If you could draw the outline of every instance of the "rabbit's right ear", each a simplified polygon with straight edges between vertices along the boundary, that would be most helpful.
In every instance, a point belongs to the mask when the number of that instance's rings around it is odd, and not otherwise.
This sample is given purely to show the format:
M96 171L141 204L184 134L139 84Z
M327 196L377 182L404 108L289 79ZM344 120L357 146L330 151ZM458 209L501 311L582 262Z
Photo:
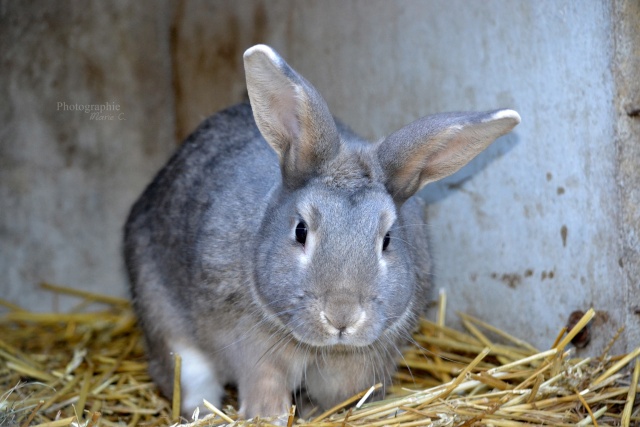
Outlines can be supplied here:
M263 45L256 45L244 52L244 63L248 93L255 121L262 135L279 156L285 186L296 187L301 185L318 171L320 165L331 159L338 153L340 146L337 128L325 102L313 86L296 72L270 47Z

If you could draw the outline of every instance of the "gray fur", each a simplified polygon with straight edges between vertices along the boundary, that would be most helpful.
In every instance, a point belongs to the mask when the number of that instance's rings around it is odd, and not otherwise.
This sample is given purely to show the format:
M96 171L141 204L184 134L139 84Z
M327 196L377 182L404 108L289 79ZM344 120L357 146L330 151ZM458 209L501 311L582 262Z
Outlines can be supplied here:
M244 54L250 103L237 105L208 118L181 146L132 208L125 230L125 257L131 284L134 306L145 334L152 376L166 396L172 395L173 351L186 354L182 373L196 379L197 386L183 380L183 413L187 416L204 397L219 406L224 384L238 385L241 412L245 417L280 415L288 410L294 392L300 391L323 410L380 381L388 387L401 344L407 341L417 318L426 306L430 267L422 203L409 197L427 183L453 173L520 120L510 109L486 113L457 113L423 118L376 144L366 142L333 120L321 96L270 48L256 45ZM296 242L295 227L301 220L309 224L306 245ZM388 249L382 249L385 233L392 235Z

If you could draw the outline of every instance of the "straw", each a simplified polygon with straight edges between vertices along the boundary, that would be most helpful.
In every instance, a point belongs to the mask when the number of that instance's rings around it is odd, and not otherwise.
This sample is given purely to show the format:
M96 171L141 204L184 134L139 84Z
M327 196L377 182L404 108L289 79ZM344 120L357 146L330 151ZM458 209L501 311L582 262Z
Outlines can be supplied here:
M372 387L368 390L363 391L340 403L329 409L313 419L311 422L318 422L329 417L331 415L343 408L350 405L355 402L361 400L365 396L371 392L376 390L382 387L382 383L378 383Z
M233 423L235 421L229 417L220 410L217 408L215 406L205 399L203 401L205 407L215 414L216 415L217 415L225 421L229 423Z
M621 425L624 427L629 427L630 425L631 414L633 409L636 395L638 392L638 384L640 373L640 360L636 359L634 371L633 372L631 384L628 390L626 402L621 419Z
M278 420L259 418L248 420L237 419L237 401L232 397L226 400L224 411L205 400L204 405L212 414L181 426L204 427L232 424L244 427L264 427L283 422L289 427L345 427L492 426L519 427L529 425L551 426L618 425L629 427L640 424L640 403L637 398L640 348L615 356L607 355L622 330L610 331L611 342L599 358L573 358L569 349L572 340L593 318L594 311L590 309L570 331L562 330L550 350L542 351L509 333L467 314L459 314L466 331L455 330L445 325L446 295L443 291L440 295L436 322L421 318L413 339L418 345L407 346L397 363L398 370L384 400L372 401L372 392L381 388L379 384L339 403L311 420L297 418L293 407ZM127 300L65 288L57 285L44 284L43 289L80 299L71 313L31 313L11 303L0 301L6 312L0 316L0 390L9 390L0 395L0 425L51 427L83 426L88 427L134 426L167 427L179 419L181 398L180 359L176 354L173 401L164 398L149 377L142 338ZM97 303L101 311L85 311Z

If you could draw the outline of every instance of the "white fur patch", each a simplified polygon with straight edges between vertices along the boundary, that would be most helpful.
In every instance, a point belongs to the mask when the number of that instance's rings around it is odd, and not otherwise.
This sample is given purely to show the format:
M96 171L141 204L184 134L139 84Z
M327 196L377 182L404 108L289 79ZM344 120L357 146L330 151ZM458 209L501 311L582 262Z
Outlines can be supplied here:
M520 116L516 111L508 109L504 109L506 110L502 110L495 112L491 118L493 120L506 119L504 118L513 119L518 123L522 122L521 121L521 117Z
M258 44L246 50L243 56L247 58L257 53L262 53L269 57L272 62L277 63L280 61L280 57L277 55L273 49L266 45Z
M378 259L381 272L382 275L386 275L387 271L387 263L385 259L381 256L379 254L379 259Z
M307 235L305 242L304 248L299 256L299 260L302 266L306 267L310 263L315 247L316 241L315 234L310 230L308 230ZM294 232L295 234L295 229Z
M336 329L331 325L330 325L326 316L326 314L324 311L324 310L319 313L321 325L322 324L328 331L332 332Z
M219 403L222 396L222 388L218 383L210 362L201 351L193 347L179 345L174 348L174 352L180 355L182 359L181 381L182 399L181 405L184 412L192 413L196 407L203 406L203 399L207 399L215 404Z

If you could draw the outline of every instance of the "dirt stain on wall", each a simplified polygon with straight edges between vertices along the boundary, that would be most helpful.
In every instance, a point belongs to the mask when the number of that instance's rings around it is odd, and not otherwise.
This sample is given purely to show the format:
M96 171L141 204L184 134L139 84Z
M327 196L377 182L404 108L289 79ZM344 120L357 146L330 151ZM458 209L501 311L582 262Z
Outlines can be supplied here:
M566 247L567 243L568 229L566 225L563 225L561 228L560 232L562 240L563 246L564 247Z
M553 271L542 271L541 274L541 281L543 281L547 279L553 279L555 275L555 272Z
M179 142L190 133L206 117L228 106L246 99L246 91L242 57L245 50L252 45L258 43L266 43L269 32L269 14L263 2L248 3L244 2L222 7L220 3L180 2L176 7L170 32L172 57L173 80L176 108L176 137Z
M494 279L502 281L506 285L513 290L521 284L523 279L521 275L517 273L505 273L501 275L497 273L492 273L491 276Z

